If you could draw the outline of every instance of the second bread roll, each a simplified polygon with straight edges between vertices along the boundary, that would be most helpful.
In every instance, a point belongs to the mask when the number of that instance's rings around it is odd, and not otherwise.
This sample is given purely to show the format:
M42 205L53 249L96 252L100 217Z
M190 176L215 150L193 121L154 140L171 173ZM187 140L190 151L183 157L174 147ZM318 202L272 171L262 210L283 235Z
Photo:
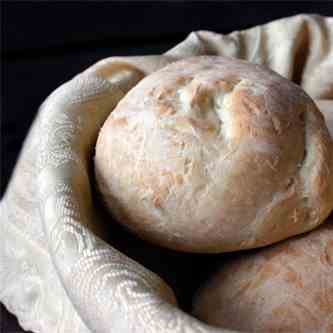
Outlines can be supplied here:
M315 228L328 216L333 207L333 144L322 116L311 99L300 87L266 68L235 59L220 57L195 57L174 63L146 77L126 95L106 121L99 135L96 147L95 168L98 186L108 207L118 221L148 241L177 250L197 252L222 252L263 246Z
M197 295L194 305L194 313L202 320L212 325L243 332L272 333L333 333L333 218L318 229L306 235L299 236L268 248L261 249L253 253L239 255L237 258L223 264L220 271L207 281Z

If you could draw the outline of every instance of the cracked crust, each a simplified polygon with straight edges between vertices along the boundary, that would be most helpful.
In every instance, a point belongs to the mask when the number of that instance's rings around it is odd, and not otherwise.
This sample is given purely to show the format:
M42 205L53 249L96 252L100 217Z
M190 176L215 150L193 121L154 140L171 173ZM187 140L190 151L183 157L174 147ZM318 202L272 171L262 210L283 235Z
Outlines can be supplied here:
M171 64L143 79L123 98L101 129L96 146L95 169L98 186L109 209L118 221L145 239L156 244L183 251L202 252L220 252L251 248L267 245L314 228L328 216L333 207L333 144L322 116L311 99L296 85L264 67L235 59L220 57L194 57Z
M194 302L194 314L200 319L212 325L239 331L264 332L292 332L297 333L312 332L333 333L333 220L331 219L315 231L289 240L271 247L259 250L254 253L240 255L236 258L224 263L222 269L211 278L199 291Z

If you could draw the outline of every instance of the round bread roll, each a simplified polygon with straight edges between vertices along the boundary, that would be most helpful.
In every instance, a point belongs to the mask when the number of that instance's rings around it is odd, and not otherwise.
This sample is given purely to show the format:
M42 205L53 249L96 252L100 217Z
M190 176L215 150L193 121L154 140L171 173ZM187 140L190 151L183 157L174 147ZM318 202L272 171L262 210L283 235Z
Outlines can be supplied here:
M176 62L144 78L122 99L103 125L96 145L95 168L98 187L107 206L118 221L147 241L176 250L195 252L224 252L263 246L315 228L328 216L333 207L333 145L323 117L311 99L300 87L265 67L234 59L222 57L205 56L190 58Z
M222 269L200 290L194 303L194 314L202 320L212 325L239 331L253 332L314 333L333 333L333 217L329 222L309 234L297 237L265 249L261 249L251 254L242 254L238 258L224 264Z

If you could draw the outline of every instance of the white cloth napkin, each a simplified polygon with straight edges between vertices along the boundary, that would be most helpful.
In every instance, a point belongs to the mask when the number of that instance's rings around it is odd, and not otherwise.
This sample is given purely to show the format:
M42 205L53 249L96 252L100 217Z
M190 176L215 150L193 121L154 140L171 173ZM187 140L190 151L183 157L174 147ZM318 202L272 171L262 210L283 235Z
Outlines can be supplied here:
M152 56L111 58L102 60L54 91L42 105L26 139L7 190L0 204L0 300L8 310L15 314L24 329L44 333L66 332L127 333L212 333L229 331L210 327L177 308L173 291L158 276L121 253L103 240L103 221L94 205L89 176L89 165L94 153L94 146L99 128L117 103L141 78L173 61L186 57L209 54L230 56L262 64L299 84L317 103L323 112L333 136L333 19L316 15L299 15L241 31L236 31L226 35L205 31L192 32L185 40L164 54Z

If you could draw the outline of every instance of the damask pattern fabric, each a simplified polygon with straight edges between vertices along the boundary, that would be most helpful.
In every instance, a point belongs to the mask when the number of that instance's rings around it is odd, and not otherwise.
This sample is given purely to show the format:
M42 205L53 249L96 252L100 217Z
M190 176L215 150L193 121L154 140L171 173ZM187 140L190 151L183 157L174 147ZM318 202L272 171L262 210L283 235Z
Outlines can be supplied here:
M174 292L161 278L114 248L103 239L103 219L94 205L89 168L90 162L94 154L94 146L100 127L118 102L139 80L169 63L187 57L202 55L218 55L234 57L265 65L300 85L319 104L328 119L332 119L333 109L333 19L314 15L298 15L246 30L223 35L207 31L192 32L185 40L163 55L151 56L110 58L102 60L60 87L52 93L42 105L27 137L7 190L0 206L0 300L8 310L16 315L23 329L41 333L65 332L128 333L132 332L149 333L209 333L230 331L208 326L177 308Z

